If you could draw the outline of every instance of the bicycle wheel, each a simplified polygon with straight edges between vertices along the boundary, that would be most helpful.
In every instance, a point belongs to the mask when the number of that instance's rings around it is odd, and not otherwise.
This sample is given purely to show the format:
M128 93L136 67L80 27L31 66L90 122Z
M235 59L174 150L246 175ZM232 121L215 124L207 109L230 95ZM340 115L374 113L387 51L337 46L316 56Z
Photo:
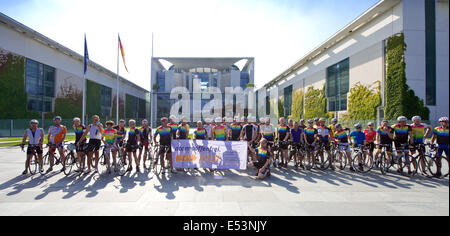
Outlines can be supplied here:
M374 164L372 158L368 155L366 154L364 158L364 153L361 153L361 152L356 155L355 156L353 160L353 166L355 170L361 173L367 173L372 170Z
M128 169L128 166L126 161L125 160L126 157L125 157L121 155L119 156L121 157L117 158L117 164L118 174L119 176L123 176L127 173Z
M449 161L448 157L443 157L441 163L441 171L443 175L444 178L449 176L449 170L450 166L449 165Z
M347 157L345 152L338 151L335 156L335 160L334 162L336 166L339 170L344 170L347 165Z
M109 170L110 164L109 165L110 161L109 155L108 155L104 153L100 156L98 164L98 170L99 174L104 174Z
M330 158L326 152L317 152L315 156L316 166L319 169L323 171L327 170L330 166ZM320 154L324 155L323 156L323 158L322 158Z
M63 164L64 166L64 173L66 176L70 175L74 162L76 159L73 152L70 152L69 155L66 156L65 161Z
M385 152L381 152L379 158L378 156L380 170L382 174L382 175L386 175L390 167L390 163L387 159L386 154Z
M32 155L29 161L29 165L28 168L31 175L35 175L38 170L39 166L39 161L38 163L37 155L35 154L33 155Z
M152 151L153 150L149 150L146 152L147 156L146 161L144 163L145 166L147 171L150 171L152 169L152 165L154 161L154 155Z
M428 163L429 163L427 159L422 155L418 155L417 160L417 173L425 176L430 177L431 175L428 170Z
M303 160L303 165L305 168L305 169L309 171L310 170L313 168L315 164L314 163L314 156L312 155L305 155L305 156Z
M153 165L154 173L159 176L161 173L163 168L161 160L163 157L160 156L162 155L158 155L155 160Z

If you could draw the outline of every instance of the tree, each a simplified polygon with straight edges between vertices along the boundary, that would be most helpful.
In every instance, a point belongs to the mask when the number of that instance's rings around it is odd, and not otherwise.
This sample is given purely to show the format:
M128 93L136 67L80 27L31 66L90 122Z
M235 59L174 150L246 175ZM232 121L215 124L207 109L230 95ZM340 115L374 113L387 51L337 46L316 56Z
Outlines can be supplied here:
M278 118L284 117L284 103L281 98L280 100L279 98L278 103Z
M305 95L305 101L304 99L305 107L305 113L304 115L306 119L312 119L316 117L330 118L330 114L327 111L327 101L325 93L325 84L322 89L314 89L314 87L309 87Z
M293 93L292 110L292 114L290 118L295 119L293 120L298 120L304 117L303 110L304 112L304 95L303 90L298 90Z
M373 87L374 86L364 85L358 82L352 89L351 87L348 103L348 118L352 120L375 120L377 117L377 109L381 104L380 82L378 81L376 82L377 86L375 90Z

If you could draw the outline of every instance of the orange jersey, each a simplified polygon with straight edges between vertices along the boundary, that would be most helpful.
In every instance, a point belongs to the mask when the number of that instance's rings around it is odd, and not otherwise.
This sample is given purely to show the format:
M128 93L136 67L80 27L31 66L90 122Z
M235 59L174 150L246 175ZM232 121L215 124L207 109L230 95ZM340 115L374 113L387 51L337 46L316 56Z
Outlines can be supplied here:
M63 138L67 132L67 130L65 126L61 125L57 126L54 125L49 128L49 134L51 135L51 139L49 141L54 144L58 144L63 142Z

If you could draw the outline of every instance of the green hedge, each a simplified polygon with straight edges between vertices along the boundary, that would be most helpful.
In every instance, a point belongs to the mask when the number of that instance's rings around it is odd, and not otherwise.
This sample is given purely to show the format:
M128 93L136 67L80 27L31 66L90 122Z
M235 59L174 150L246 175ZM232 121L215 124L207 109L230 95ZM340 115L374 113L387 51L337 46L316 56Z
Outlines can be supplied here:
M27 95L25 87L25 57L20 56L9 53L5 54L1 54L3 64L0 67L0 93L2 97L0 100L0 119L31 119L40 117L40 112L31 112L27 110Z
M306 119L312 119L316 117L330 118L332 115L327 112L327 99L325 93L325 84L322 89L314 89L314 87L308 87L307 91L305 95L305 113L304 115Z
M299 120L303 118L304 116L303 112L304 110L304 95L303 90L298 90L293 93L292 109L292 114L290 118L297 120Z
M398 34L387 39L386 56L387 71L386 78L386 86L385 90L386 96L385 119L395 120L399 116L405 116L409 118L416 115L420 115L423 119L428 120L430 111L424 104L423 100L417 97L414 92L409 87L406 82L407 81L406 74L406 66L404 53L407 48L403 34Z
M379 81L377 81L377 87L374 89L372 86L364 85L358 82L355 86L351 88L348 103L348 115L345 117L352 120L375 120L377 117L377 108L382 104L380 90L381 86Z
M101 104L101 86L98 84L92 81L88 80L86 80L86 102L87 100L86 107L86 113L88 117L90 117L94 115L101 115Z

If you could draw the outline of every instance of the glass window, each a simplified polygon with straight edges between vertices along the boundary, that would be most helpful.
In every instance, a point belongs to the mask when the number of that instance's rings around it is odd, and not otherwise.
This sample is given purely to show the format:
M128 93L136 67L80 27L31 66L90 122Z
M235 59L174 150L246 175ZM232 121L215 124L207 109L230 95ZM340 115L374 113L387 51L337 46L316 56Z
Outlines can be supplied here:
M284 113L286 117L288 117L293 114L292 113L291 109L292 107L292 97L293 87L292 85L290 86L285 88L284 91Z
M241 72L240 83L241 88L244 90L246 89L248 83L250 82L249 77L249 73L247 72Z
M102 115L105 116L111 116L112 100L112 89L108 87L102 85L100 86L101 98L101 105Z
M30 59L26 59L25 78L25 86L28 98L27 99L27 109L31 111L52 112L53 99L55 96L55 68L48 66Z
M270 96L266 96L266 115L270 115Z
M425 1L425 25L426 57L426 104L432 106L436 106L436 8L434 0Z
M161 71L157 72L157 83L159 86L158 92L165 92L165 73L164 71Z
M327 72L326 91L328 102L328 111L332 112L337 111L343 111L347 110L347 95L349 91L349 60L348 58L340 62L327 68Z

